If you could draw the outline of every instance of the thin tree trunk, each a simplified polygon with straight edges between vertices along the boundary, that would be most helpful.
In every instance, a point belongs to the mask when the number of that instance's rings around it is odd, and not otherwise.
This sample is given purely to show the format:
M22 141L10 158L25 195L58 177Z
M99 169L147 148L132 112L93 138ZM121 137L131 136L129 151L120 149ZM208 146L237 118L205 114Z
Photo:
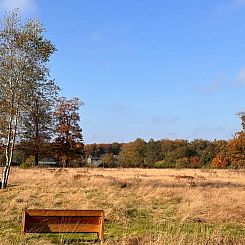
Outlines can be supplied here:
M15 116L15 121L13 116L12 115L10 121L9 126L8 139L6 147L6 163L3 170L2 177L1 189L3 189L7 188L7 185L10 172L11 165L13 157L13 153L15 144L17 128L18 118L19 112L18 114L19 104L16 109L17 110L17 114ZM13 126L13 119L14 121L14 129Z
M39 158L40 146L39 129L39 103L37 98L35 101L36 110L35 127L35 166L38 166L39 162Z
M63 168L64 166L65 168L69 165L68 164L69 161L67 157L64 162Z
M35 157L35 161L34 165L35 163L35 167L37 167L39 163L39 156L38 152L36 152Z
M7 184L9 171L10 153L10 147L12 135L12 129L13 117L12 115L9 121L8 132L7 142L5 150L5 156L6 162L4 168L3 167L2 178L1 189L2 189L6 188Z

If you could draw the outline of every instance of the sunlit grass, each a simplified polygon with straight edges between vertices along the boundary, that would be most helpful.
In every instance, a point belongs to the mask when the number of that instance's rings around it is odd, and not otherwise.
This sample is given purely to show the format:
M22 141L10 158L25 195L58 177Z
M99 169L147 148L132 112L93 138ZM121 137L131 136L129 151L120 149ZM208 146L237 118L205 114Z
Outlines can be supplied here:
M87 209L104 209L106 216L106 244L123 244L127 245L144 244L245 244L245 175L244 171L212 170L155 170L133 169L30 169L25 170L13 168L8 189L0 191L0 244L97 244L96 235L78 234L43 234L27 235L22 242L20 235L20 226L16 218L23 208ZM178 176L190 176L195 177L193 181L187 178L178 178Z

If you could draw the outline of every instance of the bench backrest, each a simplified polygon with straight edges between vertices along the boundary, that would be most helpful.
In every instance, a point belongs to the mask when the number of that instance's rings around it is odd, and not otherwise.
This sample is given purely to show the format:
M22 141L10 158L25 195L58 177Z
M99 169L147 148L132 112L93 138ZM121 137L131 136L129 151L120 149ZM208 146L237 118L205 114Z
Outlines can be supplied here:
M83 233L96 233L102 241L104 238L104 210L46 210L27 209L22 211L22 235L24 236L25 233Z

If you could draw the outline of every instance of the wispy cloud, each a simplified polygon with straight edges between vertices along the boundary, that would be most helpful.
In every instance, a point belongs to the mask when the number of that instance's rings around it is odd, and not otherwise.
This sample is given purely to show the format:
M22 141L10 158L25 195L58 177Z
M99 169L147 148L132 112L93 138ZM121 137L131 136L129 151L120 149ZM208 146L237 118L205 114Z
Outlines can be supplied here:
M10 11L14 9L18 9L22 12L27 12L34 11L36 9L36 5L35 0L0 0L0 6L1 10L8 11Z
M240 83L238 84L242 84L245 85L245 68L242 68L239 72L237 76L237 81Z
M245 5L245 0L233 0L233 3L237 5Z
M106 39L104 35L100 32L93 32L89 34L91 35L90 36L93 40L98 41L105 40Z
M223 11L227 12L228 10L228 12L232 10L235 10L240 8L244 8L245 6L245 0L229 0L227 1L222 1L217 5L217 9L223 12Z

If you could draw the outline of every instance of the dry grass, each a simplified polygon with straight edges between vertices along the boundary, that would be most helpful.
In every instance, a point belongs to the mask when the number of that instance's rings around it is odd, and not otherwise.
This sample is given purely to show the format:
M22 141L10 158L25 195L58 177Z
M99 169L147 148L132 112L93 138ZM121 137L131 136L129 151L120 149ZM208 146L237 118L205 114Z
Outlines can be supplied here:
M13 168L11 174L8 190L0 190L0 244L86 244L94 244L93 236L83 237L72 234L61 234L57 236L37 235L30 235L22 242L20 238L20 229L16 218L23 208L90 209L104 209L106 214L106 244L123 244L127 245L144 244L245 244L245 171L213 170L181 170L109 169L33 169L25 170ZM90 242L85 242L86 238Z

